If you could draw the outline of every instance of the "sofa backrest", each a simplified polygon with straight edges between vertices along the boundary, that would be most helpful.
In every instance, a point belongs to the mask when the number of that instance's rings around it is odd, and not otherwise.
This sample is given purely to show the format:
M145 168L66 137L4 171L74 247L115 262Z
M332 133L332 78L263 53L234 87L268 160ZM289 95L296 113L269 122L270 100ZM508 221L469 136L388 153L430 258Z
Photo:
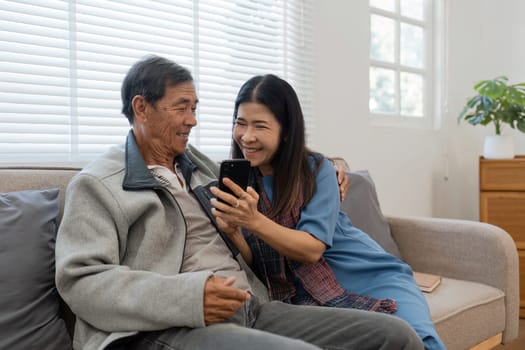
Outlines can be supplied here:
M59 216L61 220L66 188L71 178L82 169L78 167L41 167L19 166L0 166L0 192L9 192L33 189L38 189L59 188L60 192L61 204Z

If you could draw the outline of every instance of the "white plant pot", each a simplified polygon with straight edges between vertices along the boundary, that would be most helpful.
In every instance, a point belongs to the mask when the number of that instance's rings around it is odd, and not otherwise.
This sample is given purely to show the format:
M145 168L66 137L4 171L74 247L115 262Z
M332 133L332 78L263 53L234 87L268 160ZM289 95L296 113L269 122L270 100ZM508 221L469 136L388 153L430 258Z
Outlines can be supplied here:
M487 159L511 159L515 157L514 148L514 141L512 135L491 135L489 136L485 136L484 142L483 153L483 157Z

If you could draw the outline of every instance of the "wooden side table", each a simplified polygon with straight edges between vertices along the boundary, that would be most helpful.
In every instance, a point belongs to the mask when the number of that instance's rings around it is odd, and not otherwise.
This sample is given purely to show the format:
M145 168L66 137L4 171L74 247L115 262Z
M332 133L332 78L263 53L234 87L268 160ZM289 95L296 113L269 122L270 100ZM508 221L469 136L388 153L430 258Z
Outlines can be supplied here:
M517 156L512 159L503 160L485 159L481 156L479 161L480 189L480 221L489 223L500 227L509 233L515 241L518 251L520 275L520 317L525 319L525 155Z

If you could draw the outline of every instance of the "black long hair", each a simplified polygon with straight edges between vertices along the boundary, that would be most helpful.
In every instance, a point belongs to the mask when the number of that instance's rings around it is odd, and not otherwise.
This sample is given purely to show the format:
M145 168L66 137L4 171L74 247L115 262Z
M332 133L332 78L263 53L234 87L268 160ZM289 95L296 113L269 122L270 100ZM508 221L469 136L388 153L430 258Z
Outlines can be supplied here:
M316 157L316 165L312 168L309 157L313 153L306 147L305 126L303 114L297 94L289 83L275 75L269 74L254 77L245 82L240 89L235 102L233 121L234 125L237 117L239 105L246 102L253 102L265 105L275 116L281 127L280 144L271 164L274 170L273 203L271 217L275 217L279 213L290 211L296 204L297 198L303 198L302 206L310 200L315 191L315 176L321 161L320 157ZM231 152L232 158L243 158L243 154L236 142L232 139Z

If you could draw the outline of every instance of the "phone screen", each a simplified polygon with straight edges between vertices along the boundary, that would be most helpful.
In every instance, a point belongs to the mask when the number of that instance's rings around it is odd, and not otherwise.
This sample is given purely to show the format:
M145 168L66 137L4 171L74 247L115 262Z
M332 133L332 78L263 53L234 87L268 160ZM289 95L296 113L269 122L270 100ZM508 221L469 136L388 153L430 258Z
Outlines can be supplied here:
M235 194L227 187L223 184L222 180L225 176L228 178L244 189L245 191L248 185L248 181L250 166L249 160L243 159L229 159L222 162L220 166L219 189L235 196Z

